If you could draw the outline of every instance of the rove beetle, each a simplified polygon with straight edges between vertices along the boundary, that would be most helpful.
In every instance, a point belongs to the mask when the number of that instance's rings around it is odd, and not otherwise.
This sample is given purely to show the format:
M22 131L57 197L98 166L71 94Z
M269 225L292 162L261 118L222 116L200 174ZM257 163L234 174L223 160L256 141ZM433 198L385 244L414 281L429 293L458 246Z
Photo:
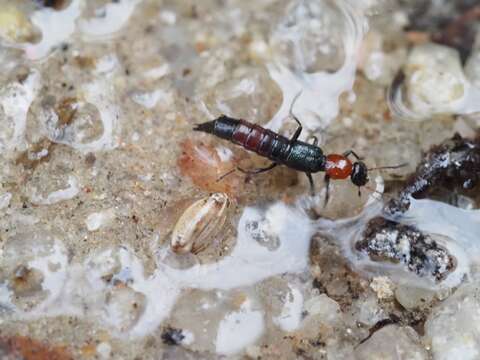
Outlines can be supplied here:
M232 142L271 160L272 164L264 168L259 168L251 170L247 170L237 167L239 171L251 175L268 171L279 165L284 165L288 167L305 173L310 183L311 194L314 195L314 182L311 174L321 171L325 172L326 191L325 204L327 204L329 197L329 185L330 179L338 180L350 178L351 182L359 188L359 196L361 187L366 185L368 181L368 169L366 165L354 151L350 150L340 154L332 154L324 155L322 149L317 145L318 139L314 136L311 144L298 140L303 128L300 122L290 108L290 114L298 125L294 135L289 139L268 129L241 119L236 119L223 115L214 120L196 125L193 130L208 133ZM352 154L356 159L354 163L348 158ZM222 178L234 171L234 169L221 177ZM293 105L300 92L291 104Z

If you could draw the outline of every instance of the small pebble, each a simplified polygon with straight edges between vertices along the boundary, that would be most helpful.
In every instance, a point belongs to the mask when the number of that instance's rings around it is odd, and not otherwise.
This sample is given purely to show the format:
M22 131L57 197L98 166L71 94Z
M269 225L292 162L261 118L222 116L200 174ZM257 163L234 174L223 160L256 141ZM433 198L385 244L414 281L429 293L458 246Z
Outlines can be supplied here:
M85 222L89 231L95 231L110 224L115 218L115 213L113 209L109 209L101 212L90 213L85 221Z

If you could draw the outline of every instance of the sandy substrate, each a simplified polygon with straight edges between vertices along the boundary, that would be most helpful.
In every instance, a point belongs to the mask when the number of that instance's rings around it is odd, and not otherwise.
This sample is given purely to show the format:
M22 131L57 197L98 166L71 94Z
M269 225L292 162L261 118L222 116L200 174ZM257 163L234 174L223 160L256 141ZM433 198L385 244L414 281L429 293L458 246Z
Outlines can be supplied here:
M290 1L88 0L52 1L0 0L0 353L1 359L214 359L218 358L287 359L476 359L480 358L477 236L480 232L479 188L432 191L430 199L412 200L409 210L392 220L403 225L372 221L414 171L426 151L455 134L474 139L479 127L480 81L480 10L474 2L450 1L433 6L427 1ZM223 140L191 130L194 125L225 114L270 128L289 137L297 126L288 113L296 95L293 111L305 126L300 139L308 142L315 135L326 154L355 149L369 168L406 163L401 169L372 171L362 193L348 180L332 181L330 202L325 206L324 172L313 174L317 195L311 197L307 177L283 166L258 176L246 176L238 171L218 180L234 167L251 168L268 165L267 161ZM384 229L367 238L368 229L380 224ZM448 152L450 164L456 164L455 152ZM458 31L464 42L455 41Z

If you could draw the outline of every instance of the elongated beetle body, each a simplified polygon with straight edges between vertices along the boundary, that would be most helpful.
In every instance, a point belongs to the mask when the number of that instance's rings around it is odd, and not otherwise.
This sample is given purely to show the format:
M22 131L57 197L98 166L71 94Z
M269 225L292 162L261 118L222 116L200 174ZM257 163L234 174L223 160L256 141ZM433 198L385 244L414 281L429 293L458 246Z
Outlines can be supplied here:
M276 164L284 165L299 171L310 173L324 170L326 159L322 151L318 146L310 144L297 140L291 140L270 130L243 120L234 119L226 116L222 116L217 119L196 126L195 130L209 133L232 142L271 160Z
M348 156L353 155L356 159L361 160L351 149L343 154L333 154L325 155L318 145L315 137L312 144L298 140L302 130L301 122L294 116L293 117L298 124L298 127L291 139L285 137L270 130L243 120L222 115L216 119L197 125L194 130L208 133L232 142L271 160L272 164L267 167L247 171L239 168L242 172L249 174L256 174L270 170L279 165L284 165L290 168L306 173L310 183L312 195L314 192L314 186L311 174L317 172L324 171L327 188L325 203L327 203L329 196L328 187L330 179L337 180L351 178L352 183L359 187L366 185L368 181L368 169L362 161L351 162Z

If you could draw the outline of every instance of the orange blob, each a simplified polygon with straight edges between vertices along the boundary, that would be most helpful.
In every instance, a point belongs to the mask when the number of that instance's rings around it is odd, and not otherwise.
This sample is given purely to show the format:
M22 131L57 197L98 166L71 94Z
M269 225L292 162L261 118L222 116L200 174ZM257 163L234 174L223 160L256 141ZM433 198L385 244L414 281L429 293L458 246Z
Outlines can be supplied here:
M342 155L336 154L331 154L326 156L327 158L325 170L327 175L332 179L345 179L347 178L352 174L353 166L350 160L346 157Z
M213 146L199 141L197 142L187 139L181 143L182 153L178 159L177 164L182 174L189 177L195 185L204 190L211 192L223 192L235 197L240 193L244 185L244 179L242 175L237 172L234 172L219 181L219 178L236 167L238 159L233 156L222 159L217 148Z
M10 354L12 358L21 358L27 360L73 360L72 355L68 352L66 347L60 346L51 346L45 343L23 336L15 336L8 338L0 337L0 347L6 354L8 359Z

